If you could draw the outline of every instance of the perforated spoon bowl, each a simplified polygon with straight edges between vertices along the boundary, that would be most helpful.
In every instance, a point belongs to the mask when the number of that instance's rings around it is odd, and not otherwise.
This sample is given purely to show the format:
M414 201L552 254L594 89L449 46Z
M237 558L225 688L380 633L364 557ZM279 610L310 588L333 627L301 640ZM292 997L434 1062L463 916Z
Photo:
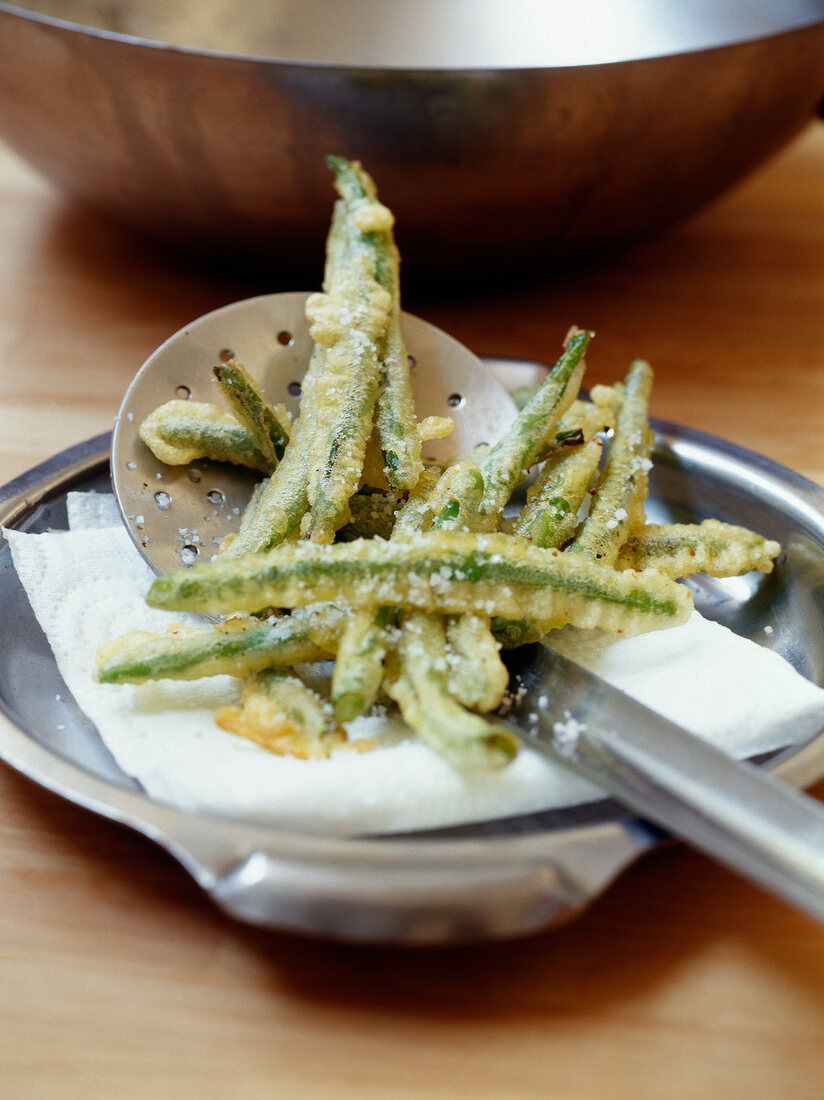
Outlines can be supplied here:
M283 403L293 415L298 409L301 381L307 367L312 345L304 312L306 292L265 295L233 303L195 320L167 340L143 365L125 394L113 431L111 466L113 486L124 521L139 551L155 571L162 574L195 562L211 560L223 535L237 529L241 514L261 474L223 463L199 460L188 466L172 467L159 462L138 436L139 423L155 408L174 397L223 404L211 371L230 351L244 364L273 404ZM469 453L478 445L496 440L516 416L516 407L506 390L480 359L452 337L418 317L403 314L403 330L411 362L412 382L418 416L450 415L456 426L449 437L424 444L424 458L441 461Z

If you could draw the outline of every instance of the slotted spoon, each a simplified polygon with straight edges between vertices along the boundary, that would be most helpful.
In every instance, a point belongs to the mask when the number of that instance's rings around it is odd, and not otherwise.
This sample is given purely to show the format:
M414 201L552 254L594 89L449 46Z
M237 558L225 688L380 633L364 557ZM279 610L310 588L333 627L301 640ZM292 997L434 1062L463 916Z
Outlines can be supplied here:
M139 551L155 571L162 574L212 557L222 536L238 527L240 516L261 474L230 465L202 460L185 467L167 466L157 460L137 436L140 423L157 406L177 397L225 405L213 380L212 369L231 351L247 368L273 404L284 404L293 416L298 407L301 381L309 362L311 344L304 309L307 293L289 292L262 296L234 303L201 317L172 336L143 365L124 396L113 433L111 469L114 489L123 518ZM456 425L449 437L425 444L424 457L441 461L471 452L477 445L497 439L516 415L516 407L504 387L473 353L447 334L418 317L403 314L403 330L410 358L412 383L418 417L451 415Z

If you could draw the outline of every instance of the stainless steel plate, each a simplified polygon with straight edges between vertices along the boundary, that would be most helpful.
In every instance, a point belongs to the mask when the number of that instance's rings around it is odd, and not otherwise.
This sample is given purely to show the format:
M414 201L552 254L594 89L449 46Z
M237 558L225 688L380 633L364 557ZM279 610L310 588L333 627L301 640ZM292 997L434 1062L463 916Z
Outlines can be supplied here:
M135 828L171 852L220 906L233 917L270 927L353 941L405 943L448 943L519 935L554 926L590 904L625 866L660 840L660 833L607 800L568 809L408 836L331 839L253 827L243 822L189 815L150 801L110 757L93 726L73 704L13 569L7 545L0 542L0 616L5 642L0 653L0 755L13 767L49 789L104 816ZM700 611L783 655L805 676L824 686L824 490L764 458L694 431L657 421L657 443L648 512L652 520L720 518L756 528L786 547L774 573L721 581L698 577L692 586ZM109 437L103 436L63 453L0 490L0 523L33 532L66 525L65 494L70 489L109 489ZM769 763L791 781L803 786L824 774L824 737L774 757Z

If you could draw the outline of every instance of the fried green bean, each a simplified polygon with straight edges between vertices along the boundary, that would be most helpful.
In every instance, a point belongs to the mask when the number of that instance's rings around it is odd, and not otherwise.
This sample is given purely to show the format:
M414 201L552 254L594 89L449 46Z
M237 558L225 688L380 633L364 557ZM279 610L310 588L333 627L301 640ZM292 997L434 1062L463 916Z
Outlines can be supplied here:
M225 554L232 542L238 539L245 540L248 536L249 528L263 494L266 490L269 479L265 478L256 485L241 517L238 532L229 532L220 540L219 554Z
M229 413L211 404L179 399L174 399L158 407L140 424L139 433L141 440L161 462L170 465L185 465L202 458L239 465L267 473L271 472L273 464L257 445L248 430Z
M331 695L336 717L340 722L349 721L369 709L378 695L383 677L383 666L389 643L388 629L393 617L393 608L383 607L376 611L371 608L353 611L341 636L333 672Z
M488 713L499 706L508 685L509 673L500 656L500 646L491 631L490 616L466 613L458 616L450 616L446 622L446 636L448 659L448 680L451 693L464 706L482 713Z
M466 707L486 713L496 708L502 700L509 678L508 671L500 658L499 645L491 633L489 615L467 614L448 617L446 631L449 660L449 688L456 700ZM479 507L484 488L483 479L475 461L465 460L447 469L430 496L429 506L434 515L433 529L472 531L480 526Z
M512 525L512 533L542 547L560 547L573 536L578 526L578 513L596 474L602 456L602 441L596 436L597 432L612 426L612 418L607 411L594 405L580 403L575 416L570 418L567 440L574 439L581 445L559 447L549 455L536 481L527 491L526 504Z
M437 468L426 468L414 490L410 492L407 501L397 513L391 539L396 541L412 535L426 531L432 526L433 517L429 502L444 472Z
M102 647L98 654L97 679L103 683L138 683L165 678L187 680L223 674L240 676L266 668L327 659L335 650L344 620L344 613L333 606L302 611L268 621L235 617L213 627L195 628L174 627L162 634L139 632L126 635Z
M562 355L550 373L501 439L488 450L479 463L484 480L484 495L480 508L485 530L494 530L513 491L528 470L544 453L557 422L577 395L584 367L583 358L591 335L587 332L576 329L568 339Z
M268 402L254 380L235 357L212 368L214 376L222 392L229 402L237 420L244 425L260 451L266 455L272 469L282 459L289 436L289 421L285 409L281 405L277 410Z
M349 619L342 633L333 675L332 696L339 721L347 721L368 710L378 697L384 672L384 663L390 644L389 632L397 613L394 608L384 606L356 610ZM425 504L428 492L437 484L439 474L427 471L419 481L416 489L399 511L390 538L397 539L423 529L425 523L430 517Z
M528 491L526 504L513 526L512 532L540 547L560 547L573 536L579 524L578 513L598 469L602 452L601 440L592 439L577 451L566 455L557 462L547 464L540 478Z
M385 607L376 612L372 609L355 615L345 630L337 658L332 698L343 697L345 709L336 708L339 718L361 713L373 703L378 693L387 646L386 622L390 609ZM450 685L458 701L468 706L487 711L494 709L504 692L508 675L500 659L496 643L488 633L488 619L469 615L467 623L454 622L451 629L450 662ZM424 507L413 501L405 507L393 537L397 539L413 530L420 531L432 521L435 527L466 529L469 521L477 516L477 508L483 489L483 482L476 464L468 460L449 468L438 480L430 476L431 487ZM361 689L362 682L368 685L368 692ZM487 625L487 638L484 637L484 620ZM473 640L476 644L475 651L470 653ZM355 685L350 691L346 686L351 683Z
M389 295L377 284L368 257L356 255L342 270L335 270L327 292L310 296L306 307L312 338L322 347L323 367L317 382L318 393L308 491L310 510L309 538L317 542L332 542L336 531L349 519L348 503L360 481L367 444L372 428L372 417L380 385L379 345L390 305Z
M406 617L401 627L396 660L391 661L386 686L387 693L396 701L407 724L445 760L463 772L488 770L508 764L518 751L518 739L508 727L487 720L464 709L450 694L447 677L447 657L443 620L437 615L416 614Z
M377 401L375 422L380 440L386 479L393 488L407 491L415 485L422 471L421 442L416 429L416 412L411 386L408 354L401 331L399 256L392 232L394 220L388 209L378 202L375 184L359 163L339 157L328 157L327 162L332 170L341 201L338 205L342 210L333 221L332 240L329 249L333 267L354 251L369 252L373 258L375 277L392 298L381 350L381 385Z
M241 557L277 546L297 530L308 506L306 487L306 467L302 460L302 455L297 447L287 446L283 459L259 494L253 498L243 517L240 530L235 538L224 540L219 553L219 557Z
M218 555L223 558L238 557L271 549L297 531L308 508L308 479L311 448L314 434L317 378L323 366L321 349L315 348L301 386L302 390L300 414L292 426L291 436L281 461L261 491L254 495L242 519L240 529L235 538L224 540Z
M327 756L346 741L345 734L339 729L330 704L309 687L294 673L285 669L268 669L253 674L244 680L241 693L241 706L223 706L215 716L216 723L223 729L253 741L272 752L307 759Z
M359 483L381 388L385 389L384 360L393 315L399 310L397 299L397 254L391 232L393 219L390 211L378 202L373 183L357 163L338 158L328 158L340 196L329 235L323 293L310 296L306 308L312 339L322 348L323 368L319 373L308 490L310 513L308 536L315 542L330 543L349 517L348 503ZM408 382L408 364L404 354L403 367Z
M688 616L692 602L687 588L654 572L614 571L577 555L535 548L508 535L441 532L412 536L403 543L364 540L328 546L303 543L282 545L270 552L242 559L222 558L155 579L146 598L151 607L216 613L272 607L305 606L320 601L342 600L354 607L397 606L447 614L475 613L515 619L568 620L576 625L629 634L680 623Z
M653 374L650 365L640 359L632 363L624 383L623 398L617 417L613 437L609 444L605 466L588 514L568 548L567 553L583 556L613 566L628 534L644 523L644 503L647 493L653 435L648 425L648 410Z
M633 532L621 549L616 565L618 569L641 569L652 567L672 577L685 577L701 571L715 577L735 576L751 571L770 572L781 549L780 544L742 527L708 519L699 524L646 525Z
M494 616L491 620L490 628L494 637L500 644L503 649L513 649L539 641L552 629L562 624L552 620L545 622L525 618L513 619Z
M430 495L428 505L433 517L432 527L447 530L472 530L478 527L478 512L484 490L484 480L477 463L470 459L465 459L447 468Z
M411 389L408 351L402 337L400 323L400 309L398 305L392 315L382 358L383 378L376 411L376 424L380 438L386 479L391 486L400 490L412 488L422 472L421 438L416 426L414 401Z

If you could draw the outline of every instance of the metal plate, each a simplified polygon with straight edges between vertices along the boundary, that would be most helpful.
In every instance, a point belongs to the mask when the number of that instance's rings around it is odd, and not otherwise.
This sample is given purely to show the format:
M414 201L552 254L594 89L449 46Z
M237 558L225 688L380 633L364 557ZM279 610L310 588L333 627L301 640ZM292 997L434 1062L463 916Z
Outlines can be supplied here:
M69 696L2 543L0 547L0 617L6 641L0 656L0 756L31 779L87 808L139 830L171 852L225 911L238 918L266 926L353 941L405 943L449 943L514 936L552 927L588 905L626 865L660 840L660 834L610 801L413 836L334 839L297 835L232 821L185 814L151 801L113 763L94 729ZM652 520L700 520L712 515L756 528L786 547L773 575L720 580L698 578L692 587L702 613L777 651L812 681L824 686L824 490L764 458L697 432L659 422L648 512ZM61 455L0 490L0 523L31 531L65 527L65 494L68 489L107 488L109 439L100 437ZM771 763L788 780L805 785L824 774L824 738L774 757Z

